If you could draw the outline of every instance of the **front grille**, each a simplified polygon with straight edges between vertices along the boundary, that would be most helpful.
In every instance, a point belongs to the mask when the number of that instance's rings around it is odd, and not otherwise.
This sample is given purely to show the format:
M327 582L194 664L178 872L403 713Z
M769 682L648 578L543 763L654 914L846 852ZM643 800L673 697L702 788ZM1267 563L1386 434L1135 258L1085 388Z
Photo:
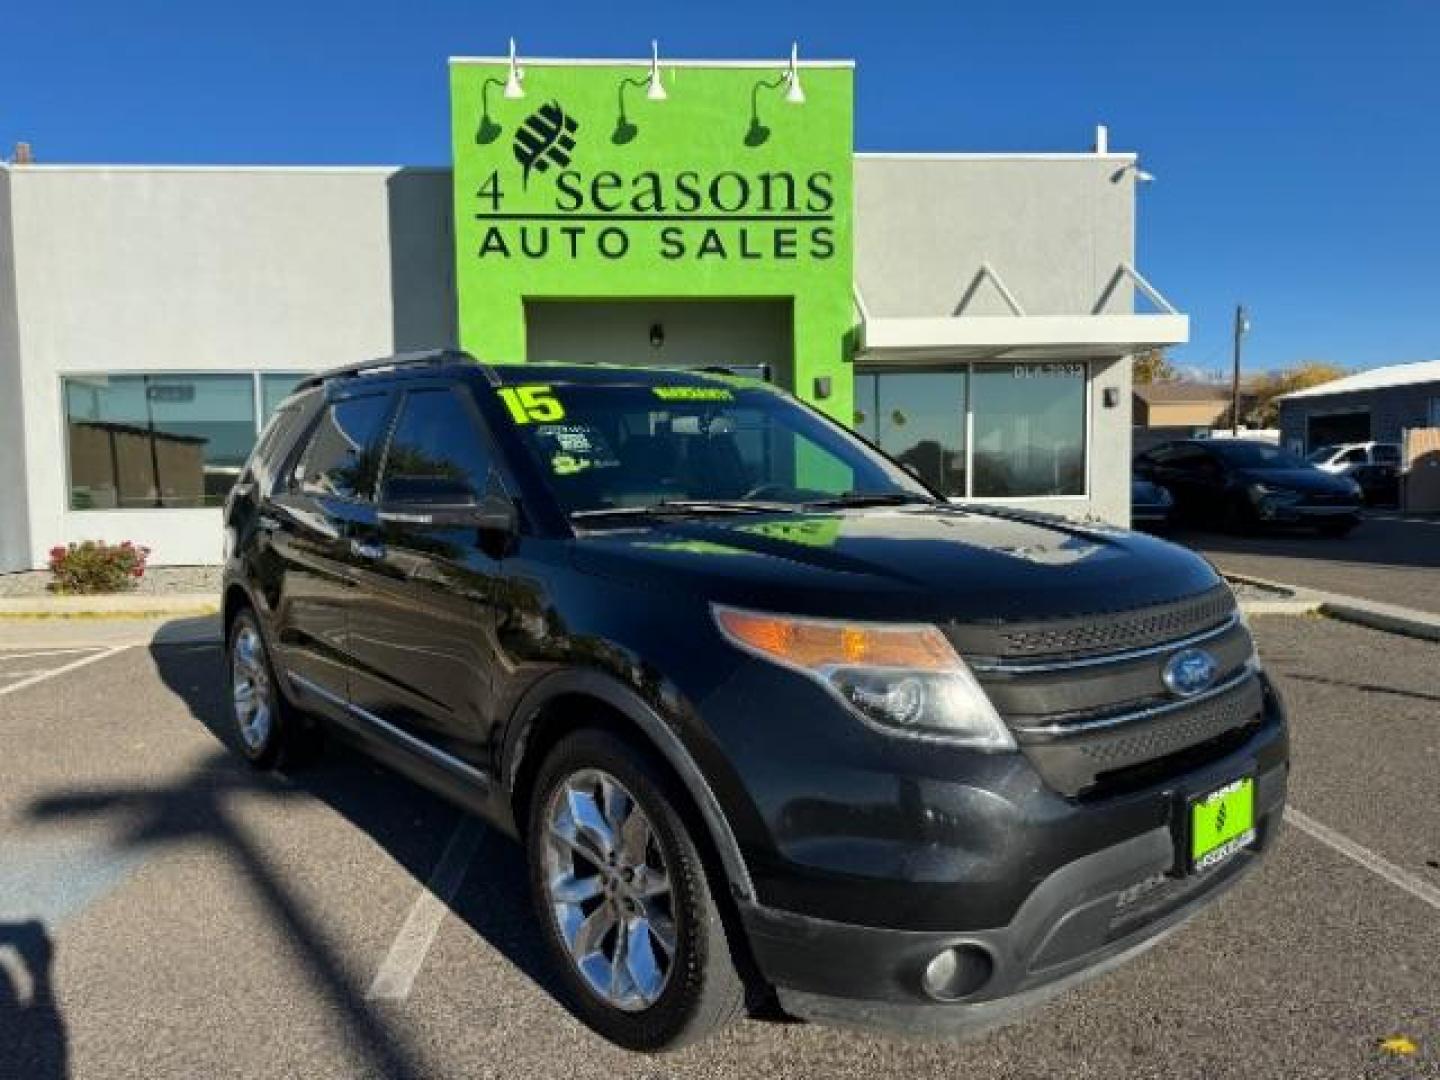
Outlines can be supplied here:
M1050 787L1071 798L1090 798L1165 779L1229 752L1263 716L1265 704L1262 680L1252 667L1253 641L1236 615L1233 595L1222 585L1197 596L1151 608L1020 626L978 627L972 624L950 628L951 637L966 656L1024 752ZM1169 691L1162 677L1167 663L1180 649L1194 646L1210 652L1218 667L1213 689L1189 701Z
M1154 782L1229 752L1233 745L1232 733L1250 728L1263 713L1263 693L1259 677L1253 674L1230 691L1210 699L1145 718L1107 728L1078 730L1074 733L1047 736L1045 741L1031 741L1034 737L1020 734L1022 748L1049 785L1069 796L1088 796L1116 793L1144 782Z
M993 625L960 623L950 625L949 635L964 656L1002 659L1023 658L1074 658L1152 646L1193 635L1218 626L1232 616L1236 604L1228 586L1222 584L1200 595L1162 605L1113 613L1097 613L1042 622Z

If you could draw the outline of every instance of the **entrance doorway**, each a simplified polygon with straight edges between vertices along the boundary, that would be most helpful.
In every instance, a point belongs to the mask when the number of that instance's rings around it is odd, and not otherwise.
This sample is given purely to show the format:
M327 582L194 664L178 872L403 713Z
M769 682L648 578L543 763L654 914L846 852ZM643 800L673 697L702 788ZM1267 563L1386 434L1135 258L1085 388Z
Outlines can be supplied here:
M727 300L525 300L527 358L532 362L607 363L679 368L724 367L738 374L765 377L788 389L793 389L793 305L789 299Z

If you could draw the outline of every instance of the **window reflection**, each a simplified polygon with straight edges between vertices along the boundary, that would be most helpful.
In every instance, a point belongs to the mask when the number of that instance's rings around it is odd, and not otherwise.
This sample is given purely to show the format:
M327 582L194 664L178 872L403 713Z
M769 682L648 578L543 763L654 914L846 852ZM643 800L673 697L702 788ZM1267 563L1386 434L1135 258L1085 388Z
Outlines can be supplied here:
M973 384L975 497L1037 497L1085 494L1085 366L1078 363L1017 363L974 367Z
M1084 495L1085 487L1086 366L1082 363L1018 363L964 365L946 370L874 370L856 375L855 429L947 496L988 498ZM967 477L967 435L973 475ZM974 431L965 430L968 413Z
M71 509L183 508L219 506L238 475L256 437L253 378L248 375L157 375L89 376L64 380L67 423Z

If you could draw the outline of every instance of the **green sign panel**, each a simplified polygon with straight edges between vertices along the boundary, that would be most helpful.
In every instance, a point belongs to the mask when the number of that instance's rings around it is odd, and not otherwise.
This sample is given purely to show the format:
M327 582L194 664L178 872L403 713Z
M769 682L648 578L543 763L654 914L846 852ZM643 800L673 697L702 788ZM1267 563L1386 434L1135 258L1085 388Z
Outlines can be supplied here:
M525 360L525 300L705 299L789 298L793 303L794 390L809 397L818 377L831 376L832 395L818 404L848 422L852 409L846 350L852 337L852 69L848 66L801 67L804 103L787 101L781 65L661 67L664 101L648 95L648 66L560 63L524 64L523 98L505 96L506 64L457 61L451 67L458 295L461 346L496 363Z

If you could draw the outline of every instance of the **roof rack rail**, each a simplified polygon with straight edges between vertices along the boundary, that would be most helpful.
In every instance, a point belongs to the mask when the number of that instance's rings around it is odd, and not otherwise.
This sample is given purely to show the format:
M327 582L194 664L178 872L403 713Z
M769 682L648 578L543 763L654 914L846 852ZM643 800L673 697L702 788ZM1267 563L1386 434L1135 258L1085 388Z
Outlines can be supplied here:
M477 364L476 360L464 351L446 348L399 353L389 356L331 368L314 374L300 381L296 387L296 391L313 388L333 379L349 378L371 373L421 366L441 366L460 363Z

